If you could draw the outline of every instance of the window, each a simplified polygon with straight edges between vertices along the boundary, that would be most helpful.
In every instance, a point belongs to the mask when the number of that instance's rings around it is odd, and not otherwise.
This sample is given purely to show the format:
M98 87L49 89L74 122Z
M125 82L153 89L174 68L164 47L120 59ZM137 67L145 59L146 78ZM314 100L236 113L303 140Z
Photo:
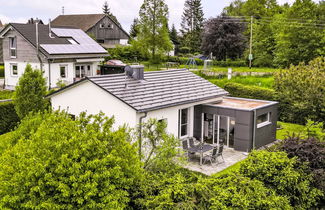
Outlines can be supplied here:
M98 44L99 43L103 43L101 44L105 43L105 40L101 39L97 39Z
M16 47L17 49L17 41L16 37L9 37L9 49L10 57L12 58L16 58L17 56Z
M180 112L180 137L184 137L188 136L189 124L189 110L187 109L181 109Z
M104 24L100 24L100 28L104 28Z
M18 75L18 65L16 64L10 64L11 74L14 76Z
M67 40L72 44L75 45L79 44L72 38L68 38Z
M264 114L263 114L257 117L256 124L257 122L257 128L259 128L267 125L271 123L270 118L271 113L266 113Z
M83 78L87 76L91 76L92 75L91 66L92 65L88 65L83 64L79 65L76 65L75 68L75 77L78 78Z
M66 78L67 76L67 66L60 66L60 74L61 78Z

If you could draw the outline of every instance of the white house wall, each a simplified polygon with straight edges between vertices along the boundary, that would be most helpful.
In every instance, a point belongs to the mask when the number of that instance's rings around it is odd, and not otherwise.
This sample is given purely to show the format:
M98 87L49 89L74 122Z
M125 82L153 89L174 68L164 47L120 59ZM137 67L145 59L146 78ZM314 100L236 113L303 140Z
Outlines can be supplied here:
M89 81L85 81L74 87L61 92L58 94L51 97L52 107L56 110L67 110L69 114L78 115L85 110L89 114L97 114L102 111L106 116L110 117L115 116L115 121L114 128L116 129L120 126L127 125L132 128L136 127L137 122L136 119L136 111L132 108L113 96L108 93Z
M162 120L162 119L166 120L167 124L167 132L175 136L175 137L179 137L179 118L178 120L179 114L179 110L189 108L189 136L193 136L194 120L194 106L198 105L199 104L204 104L222 100L220 99L222 98L215 98L217 99L208 100L197 103L193 103L184 105L171 107L163 109L152 111L147 113L147 117L143 120L145 122L149 120L149 119L153 119ZM144 113L138 113L137 116L137 122L139 122L141 116L144 116Z

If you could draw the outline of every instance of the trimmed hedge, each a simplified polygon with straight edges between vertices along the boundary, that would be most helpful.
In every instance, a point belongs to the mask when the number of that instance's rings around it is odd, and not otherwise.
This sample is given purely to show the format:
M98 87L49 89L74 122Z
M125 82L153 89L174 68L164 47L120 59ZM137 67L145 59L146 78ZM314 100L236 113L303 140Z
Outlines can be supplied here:
M0 100L11 99L13 96L14 91L6 90L0 90Z
M0 65L0 78L3 77L4 77L4 66L2 65Z
M230 96L236 97L247 98L265 100L275 101L277 100L277 96L275 91L271 89L253 86L246 86L241 84L235 83L227 83L224 88L227 91L232 95Z
M0 135L8 132L15 128L19 121L19 118L15 111L14 104L11 102L3 102L5 103L0 103Z

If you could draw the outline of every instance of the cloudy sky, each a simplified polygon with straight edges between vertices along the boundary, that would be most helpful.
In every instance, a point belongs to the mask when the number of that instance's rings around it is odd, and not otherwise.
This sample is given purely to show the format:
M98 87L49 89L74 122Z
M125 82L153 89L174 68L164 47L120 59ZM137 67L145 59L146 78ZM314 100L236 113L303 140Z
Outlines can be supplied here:
M0 20L4 23L13 22L24 23L31 17L35 18L37 17L42 19L46 24L49 18L53 19L62 13L62 7L64 6L65 10L65 14L77 14L102 13L102 6L105 0L0 0ZM133 19L138 16L139 8L143 1L144 0L108 0L111 10L121 23L126 30L128 31ZM203 5L206 18L218 15L225 6L229 5L232 0L202 0ZM170 15L170 24L174 24L179 28L184 2L186 0L165 0L169 7ZM278 0L281 4L287 2L291 3L295 0Z

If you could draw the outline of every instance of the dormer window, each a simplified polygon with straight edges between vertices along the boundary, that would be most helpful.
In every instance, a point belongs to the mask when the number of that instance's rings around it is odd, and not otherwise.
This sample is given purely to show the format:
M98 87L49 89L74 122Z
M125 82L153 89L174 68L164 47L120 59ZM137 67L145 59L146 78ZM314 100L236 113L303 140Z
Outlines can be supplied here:
M100 28L104 28L106 26L104 24L100 24Z
M17 47L17 38L15 37L9 37L9 53L11 58L16 58L17 56L17 49L16 51Z
M67 40L72 44L75 45L79 44L72 38L68 38Z

